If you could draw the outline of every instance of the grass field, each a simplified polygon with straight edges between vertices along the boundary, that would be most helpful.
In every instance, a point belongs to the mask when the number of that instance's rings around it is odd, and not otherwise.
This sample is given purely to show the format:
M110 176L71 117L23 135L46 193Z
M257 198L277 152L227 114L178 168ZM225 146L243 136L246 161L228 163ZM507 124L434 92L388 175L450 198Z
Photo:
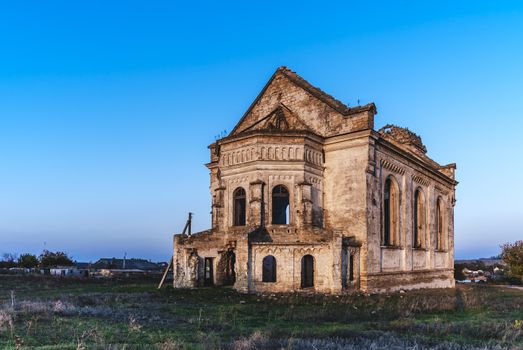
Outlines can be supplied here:
M226 288L191 290L175 290L168 288L157 291L153 282L76 280L36 277L0 276L0 349L288 349L386 349L425 348L444 349L523 348L523 291L488 286L460 286L454 290L428 290L386 295L325 297L321 296L271 295L265 296L243 295Z

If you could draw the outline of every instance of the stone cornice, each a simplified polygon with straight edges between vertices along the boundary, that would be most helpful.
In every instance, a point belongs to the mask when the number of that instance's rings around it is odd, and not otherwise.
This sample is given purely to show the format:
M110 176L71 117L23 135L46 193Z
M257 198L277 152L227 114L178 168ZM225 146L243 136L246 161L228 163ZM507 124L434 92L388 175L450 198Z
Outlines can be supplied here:
M438 185L435 185L435 189L441 194L447 196L449 194L449 190L445 188Z
M374 272L370 273L362 274L362 277L367 276L371 277L374 276L396 275L413 274L420 274L435 273L448 272L452 272L455 270L452 268L435 268L431 269L409 270L392 271Z
M208 146L208 149L212 147L216 144L223 145L242 140L250 138L261 137L265 138L274 137L282 138L283 137L293 138L300 137L311 140L311 141L322 144L324 139L320 136L309 131L290 130L286 131L272 130L254 130L254 131L242 133L237 135L230 136L223 138Z
M381 162L382 167L390 171L403 175L405 174L405 169L387 160L382 159Z
M388 141L381 138L378 141L379 145L383 147L404 159L404 160L409 161L417 165L436 177L437 178L445 183L445 185L456 186L458 182L442 173L437 169L435 169L419 159L410 154L404 150L395 145Z
M430 184L430 180L429 180L422 176L417 175L413 175L412 178L413 181L424 186L428 187Z
M341 149L345 149L347 146L342 143L355 140L361 141L361 145L365 145L368 144L368 137L372 136L372 130L362 130L364 131L359 131L347 133L326 138L325 137L324 144L325 151L329 151ZM360 142L356 145L360 146Z

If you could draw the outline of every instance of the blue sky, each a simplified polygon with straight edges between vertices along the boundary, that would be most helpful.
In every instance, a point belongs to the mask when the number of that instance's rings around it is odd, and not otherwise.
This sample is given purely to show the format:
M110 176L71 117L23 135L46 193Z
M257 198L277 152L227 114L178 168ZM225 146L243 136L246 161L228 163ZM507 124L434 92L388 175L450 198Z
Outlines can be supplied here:
M207 229L210 221L206 146L223 130L230 131L278 65L286 65L317 86L350 105L374 101L378 108L377 127L390 123L406 126L422 136L431 156L442 164L457 162L456 256L463 258L495 255L501 243L523 238L523 189L519 182L523 168L521 162L523 119L523 4L519 1L443 1L243 2L105 1L13 1L0 4L0 252L40 252L43 248L68 251L77 260L92 260L102 256L132 256L166 260L171 255L171 234L182 230L188 210L195 213L195 230Z

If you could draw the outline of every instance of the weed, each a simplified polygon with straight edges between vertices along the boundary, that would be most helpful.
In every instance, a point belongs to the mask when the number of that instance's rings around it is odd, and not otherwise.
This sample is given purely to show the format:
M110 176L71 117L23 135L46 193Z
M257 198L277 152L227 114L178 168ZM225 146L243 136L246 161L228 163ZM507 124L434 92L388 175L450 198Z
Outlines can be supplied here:
M14 331L14 311L11 309L0 309L0 331L3 331L8 330L12 338Z
M135 332L139 332L142 328L143 327L138 321L135 315L129 315L129 320L128 329L130 333Z
M233 348L236 350L261 350L269 348L269 338L263 334L259 331L256 331L248 337L237 340L233 343Z

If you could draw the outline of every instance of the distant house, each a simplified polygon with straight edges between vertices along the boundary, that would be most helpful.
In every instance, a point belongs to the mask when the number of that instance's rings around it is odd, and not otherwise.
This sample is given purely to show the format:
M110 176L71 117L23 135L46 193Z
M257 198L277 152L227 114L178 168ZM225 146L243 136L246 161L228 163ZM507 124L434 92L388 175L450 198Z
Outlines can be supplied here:
M75 262L75 267L78 269L83 270L87 270L91 269L91 265L93 264L86 262Z
M80 269L75 266L57 266L49 269L49 274L53 276L72 277L88 277L89 273L87 269Z
M144 259L134 259L136 258L128 259L106 258L101 258L91 266L96 270L96 275L103 277L116 277L120 276L124 277L139 276L154 274L161 274L163 270L163 266Z
M102 258L93 264L92 263L93 268L98 269L107 269L130 270L153 271L160 271L163 269L160 265L144 259L137 259L133 258L129 259L105 258Z
M34 269L18 267L13 267L8 269L8 271L15 274L28 274L34 271Z

